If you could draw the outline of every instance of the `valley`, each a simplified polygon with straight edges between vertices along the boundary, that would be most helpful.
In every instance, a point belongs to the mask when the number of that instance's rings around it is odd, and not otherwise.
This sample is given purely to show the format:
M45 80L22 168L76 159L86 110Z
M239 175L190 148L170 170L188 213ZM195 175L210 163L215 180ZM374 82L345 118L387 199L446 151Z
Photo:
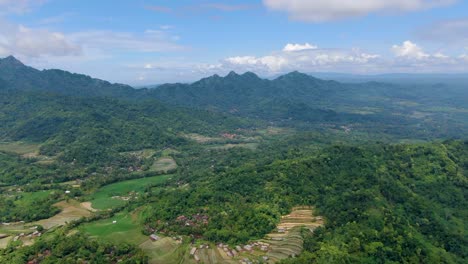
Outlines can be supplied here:
M0 61L0 76L7 85L0 90L0 263L52 263L61 261L88 260L93 263L376 263L383 259L396 263L464 263L468 244L464 228L468 213L467 195L468 145L465 137L468 126L464 102L466 95L455 85L447 96L436 90L419 98L416 87L377 83L350 84L321 80L295 71L268 81L250 73L208 77L191 84L162 85L152 89L135 89L65 72L34 70L11 57ZM9 78L12 71L24 78ZM75 86L59 86L64 83L79 83Z

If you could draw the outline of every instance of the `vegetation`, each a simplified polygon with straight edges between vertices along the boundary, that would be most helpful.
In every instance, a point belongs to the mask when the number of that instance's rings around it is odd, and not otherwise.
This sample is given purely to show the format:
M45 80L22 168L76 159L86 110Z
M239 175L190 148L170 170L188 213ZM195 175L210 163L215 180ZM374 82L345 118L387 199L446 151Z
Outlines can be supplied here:
M468 257L468 238L464 229L468 218L468 152L466 106L466 93L457 86L449 87L450 92L443 92L442 86L408 86L376 83L348 84L321 80L295 72L270 80L264 80L251 73L240 75L232 73L225 77L213 76L192 84L161 85L154 89L135 89L57 70L39 71L28 67L11 57L0 61L0 209L1 235L10 241L5 249L0 249L0 263L145 263L150 260L168 263L191 260L188 250L201 244L225 243L234 246L266 238L296 206L312 206L316 214L324 217L324 225L311 232L298 226L281 241L271 244L270 257L285 263L464 263ZM203 259L208 259L213 251L205 246ZM162 238L153 242L148 239L152 233ZM295 258L285 258L289 253L300 254ZM168 106L157 99L173 104Z

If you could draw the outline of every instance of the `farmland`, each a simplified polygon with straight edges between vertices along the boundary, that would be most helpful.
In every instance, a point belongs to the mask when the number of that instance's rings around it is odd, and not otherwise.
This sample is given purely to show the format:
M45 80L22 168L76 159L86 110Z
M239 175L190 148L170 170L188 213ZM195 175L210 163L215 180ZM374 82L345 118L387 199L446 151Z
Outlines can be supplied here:
M91 196L91 203L93 208L102 210L109 209L125 204L128 200L133 198L139 193L143 192L147 186L155 184L162 183L171 178L171 175L159 175L161 176L156 176L119 182L104 186Z

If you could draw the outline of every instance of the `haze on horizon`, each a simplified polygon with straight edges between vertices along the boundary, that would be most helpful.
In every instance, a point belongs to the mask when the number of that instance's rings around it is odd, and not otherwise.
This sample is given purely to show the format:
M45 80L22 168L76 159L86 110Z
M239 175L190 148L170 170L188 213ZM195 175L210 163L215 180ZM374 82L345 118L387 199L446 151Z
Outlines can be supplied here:
M26 64L40 69L55 68L86 74L109 81L140 85L169 82L189 82L213 74L224 75L233 70L240 73L250 71L264 77L274 76L295 70L308 73L327 72L354 74L415 73L466 73L468 66L468 34L467 1L458 0L353 1L346 4L336 0L320 1L278 0L248 1L151 1L112 1L0 0L0 57L15 56Z

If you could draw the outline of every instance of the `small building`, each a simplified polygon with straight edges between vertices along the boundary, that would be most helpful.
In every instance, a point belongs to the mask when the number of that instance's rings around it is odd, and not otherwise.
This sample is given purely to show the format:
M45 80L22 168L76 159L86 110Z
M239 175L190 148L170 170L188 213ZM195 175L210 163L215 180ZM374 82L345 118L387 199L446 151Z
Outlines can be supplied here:
M198 262L200 261L200 257L199 259L198 255L194 255L194 259Z
M159 240L159 236L156 235L156 234L152 234L149 236L152 241L156 241Z
M190 255L194 255L196 253L197 249L196 247L193 247L190 252Z
M250 251L252 250L252 246L248 245L245 245L244 248L245 250Z

